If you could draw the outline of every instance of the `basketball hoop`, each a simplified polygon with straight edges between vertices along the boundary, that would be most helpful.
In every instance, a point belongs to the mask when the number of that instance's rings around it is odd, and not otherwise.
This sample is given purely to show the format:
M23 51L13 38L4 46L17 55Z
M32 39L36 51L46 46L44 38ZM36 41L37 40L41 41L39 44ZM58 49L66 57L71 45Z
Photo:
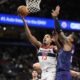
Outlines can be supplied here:
M26 0L26 4L28 8L30 14L31 13L32 13L40 11L40 4L41 0Z

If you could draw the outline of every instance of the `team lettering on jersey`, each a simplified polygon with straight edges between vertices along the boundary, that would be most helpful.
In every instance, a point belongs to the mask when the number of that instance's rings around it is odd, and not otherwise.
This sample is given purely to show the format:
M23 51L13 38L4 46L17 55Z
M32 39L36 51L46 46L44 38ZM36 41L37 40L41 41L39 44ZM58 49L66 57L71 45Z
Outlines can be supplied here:
M57 59L56 61L56 56L53 50L53 47L46 48L44 47L40 47L37 54L38 56L39 62L41 66L41 69L44 70L48 69L48 71L51 67L52 69L55 68L56 67ZM54 69L54 70L55 70L56 69Z

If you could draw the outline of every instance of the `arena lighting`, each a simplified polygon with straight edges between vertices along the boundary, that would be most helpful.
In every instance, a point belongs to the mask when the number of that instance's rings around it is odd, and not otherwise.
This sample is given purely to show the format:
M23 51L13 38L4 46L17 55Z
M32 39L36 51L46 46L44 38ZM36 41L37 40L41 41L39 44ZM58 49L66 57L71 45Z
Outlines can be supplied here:
M3 27L4 32L6 29L6 27Z
M41 28L39 27L43 28L47 28L52 29L54 28L54 20L52 19L45 18L31 17L27 16L26 18L25 16L25 19L28 25L34 27ZM20 17L15 15L5 14L0 14L0 24L7 24L14 25L23 26L23 23ZM80 23L76 22L66 21L59 20L59 22L61 26L62 29L67 30L75 30L80 31Z

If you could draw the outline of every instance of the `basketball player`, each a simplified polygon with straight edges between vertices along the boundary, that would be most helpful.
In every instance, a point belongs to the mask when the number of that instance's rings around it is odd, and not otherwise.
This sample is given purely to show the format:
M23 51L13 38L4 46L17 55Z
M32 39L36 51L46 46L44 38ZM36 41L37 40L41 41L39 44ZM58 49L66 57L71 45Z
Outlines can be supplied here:
M59 26L57 15L58 16L60 8L61 7L57 6L55 11L52 12L52 15L54 19L55 24L55 28L59 36L60 41L62 41L62 48L59 50L57 60L57 69L56 76L56 80L72 80L71 77L70 68L71 62L70 62L72 54L73 54L73 49L74 51L73 46L73 42L75 41L75 37L74 33L73 33L66 37L63 32L60 28L60 24Z
M52 41L51 35L47 34L45 35L43 39L43 43L39 42L31 33L31 32L24 19L20 14L22 20L24 24L25 32L27 37L32 44L36 47L38 51L37 55L38 55L39 62L41 67L42 72L41 76L41 80L55 80L55 77L56 73L55 75L56 71L56 65L57 63L56 56L55 52L57 51L57 46L51 45Z
M80 79L80 72L74 71L75 70L70 70L70 73L72 77L75 77ZM41 74L41 67L39 63L37 62L38 63L34 63L33 66L34 69L37 70L38 73ZM53 37L55 37L56 39L57 42L58 35L54 33L53 32ZM61 45L59 43L59 49ZM55 42L55 39L53 38L54 40L53 41Z

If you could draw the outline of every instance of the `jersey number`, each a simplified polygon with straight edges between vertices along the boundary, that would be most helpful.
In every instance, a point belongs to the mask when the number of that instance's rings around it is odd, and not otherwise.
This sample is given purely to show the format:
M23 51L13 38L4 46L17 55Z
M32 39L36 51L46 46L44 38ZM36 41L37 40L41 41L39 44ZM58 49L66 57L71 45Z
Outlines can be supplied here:
M43 53L42 56L42 60L47 60L47 56L46 53Z

